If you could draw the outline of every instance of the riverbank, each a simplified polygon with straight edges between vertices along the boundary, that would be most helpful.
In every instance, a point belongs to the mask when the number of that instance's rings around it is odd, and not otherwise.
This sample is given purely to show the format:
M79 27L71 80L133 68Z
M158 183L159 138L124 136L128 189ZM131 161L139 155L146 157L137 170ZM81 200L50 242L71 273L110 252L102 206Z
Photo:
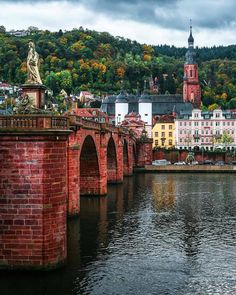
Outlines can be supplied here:
M181 166L175 165L158 166L150 165L145 165L145 167L143 168L137 168L136 167L135 172L148 172L155 173L159 172L166 173L236 173L236 166L230 165L217 166L211 165L179 165Z

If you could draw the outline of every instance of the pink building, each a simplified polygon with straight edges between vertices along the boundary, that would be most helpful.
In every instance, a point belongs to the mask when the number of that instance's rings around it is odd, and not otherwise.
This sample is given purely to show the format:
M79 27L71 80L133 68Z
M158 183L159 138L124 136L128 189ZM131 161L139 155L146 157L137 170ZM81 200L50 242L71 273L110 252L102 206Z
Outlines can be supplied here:
M137 113L133 112L131 112L125 116L125 119L121 122L120 126L129 128L131 130L134 132L137 138L141 138L145 131L145 122L141 120L141 115Z
M218 148L224 148L228 150L233 150L236 146L236 118L235 114L229 111L223 111L219 109L215 110L212 112L202 112L198 109L193 109L191 114L180 114L175 120L175 147L179 149L197 149L214 150ZM227 142L222 138L228 138Z

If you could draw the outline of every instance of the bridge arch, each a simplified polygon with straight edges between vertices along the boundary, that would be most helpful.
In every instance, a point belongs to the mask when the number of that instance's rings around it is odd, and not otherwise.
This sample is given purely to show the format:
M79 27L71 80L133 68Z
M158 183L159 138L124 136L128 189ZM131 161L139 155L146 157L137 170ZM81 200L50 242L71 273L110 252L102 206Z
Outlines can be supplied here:
M107 181L108 183L117 182L117 155L115 143L113 138L111 137L110 137L108 142L107 149Z
M99 194L100 190L100 176L99 163L97 150L95 142L92 136L88 135L89 136L86 136L83 142L80 155L80 194L83 195L95 195Z

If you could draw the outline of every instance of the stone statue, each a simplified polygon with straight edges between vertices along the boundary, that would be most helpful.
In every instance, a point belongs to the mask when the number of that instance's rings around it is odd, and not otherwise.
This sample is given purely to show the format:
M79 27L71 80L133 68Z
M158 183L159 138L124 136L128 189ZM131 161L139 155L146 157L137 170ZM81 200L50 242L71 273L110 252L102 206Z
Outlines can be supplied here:
M35 45L31 40L29 43L29 50L27 60L27 74L28 72L27 84L42 84L42 83L39 72L39 56L37 52L35 50Z

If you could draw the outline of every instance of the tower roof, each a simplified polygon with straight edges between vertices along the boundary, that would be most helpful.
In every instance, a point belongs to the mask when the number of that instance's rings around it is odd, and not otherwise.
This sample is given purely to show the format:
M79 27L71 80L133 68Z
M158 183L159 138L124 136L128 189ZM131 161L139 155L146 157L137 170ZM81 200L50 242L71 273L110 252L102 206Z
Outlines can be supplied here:
M121 90L119 95L118 95L116 99L116 103L127 103L126 95L125 94L124 90Z
M145 103L150 102L151 102L150 97L147 91L146 86L146 80L144 80L144 89L143 93L140 97L139 99L139 103L142 102L147 102Z
M194 39L192 35L192 30L191 19L190 22L190 34L188 38L188 49L185 55L185 64L196 64L196 63L195 59L196 55L194 48Z
M194 42L194 39L192 35L192 25L190 25L190 34L188 40L188 44L189 46L193 46Z

